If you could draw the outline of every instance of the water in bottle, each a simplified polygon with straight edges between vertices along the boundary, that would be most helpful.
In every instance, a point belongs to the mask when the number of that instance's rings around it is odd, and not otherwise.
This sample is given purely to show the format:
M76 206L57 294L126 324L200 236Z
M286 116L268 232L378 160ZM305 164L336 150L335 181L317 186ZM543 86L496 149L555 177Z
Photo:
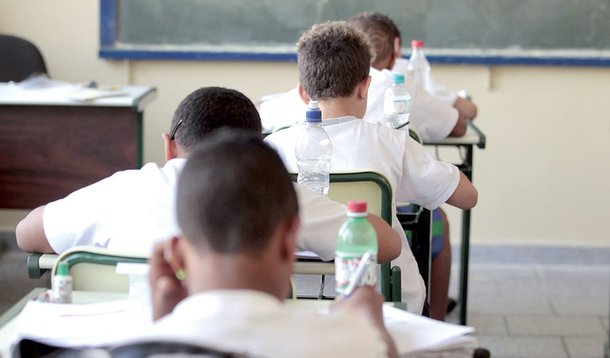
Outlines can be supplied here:
M408 122L411 97L406 87L404 75L399 73L392 73L392 86L386 90L384 98L384 122L385 126L393 128L400 128L405 126Z
M430 65L424 54L424 42L420 40L413 40L411 43L412 50L407 67L407 73L410 79L425 89L430 93Z
M332 153L332 145L329 137L321 124L321 112L316 101L310 101L308 109L306 113L306 120L296 140L295 154L298 170L297 182L305 186L310 190L322 195L327 195L329 188L329 180L330 164Z
M377 281L377 263L378 245L376 232L374 228L367 219L367 203L364 201L349 201L347 212L348 219L342 226L339 231L336 244L335 263L335 268L336 290L337 294L343 294L348 287L352 284L361 285L361 284L376 285ZM358 278L357 272L362 259L368 253L370 264L360 282L353 281Z

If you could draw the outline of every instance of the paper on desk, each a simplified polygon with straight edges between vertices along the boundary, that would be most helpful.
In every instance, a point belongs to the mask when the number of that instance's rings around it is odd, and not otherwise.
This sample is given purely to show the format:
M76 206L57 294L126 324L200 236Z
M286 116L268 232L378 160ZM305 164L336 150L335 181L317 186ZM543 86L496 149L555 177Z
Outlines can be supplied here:
M93 88L80 88L68 93L67 95L67 99L81 102L92 101L101 98L123 96L128 95L128 93L119 89L107 89L99 88L101 89Z
M52 345L69 347L106 345L133 336L151 324L150 307L137 300L117 300L102 303L82 304L58 304L32 301L28 302L19 316L15 328L15 341L26 338L32 339Z
M470 348L476 347L476 338L467 335L474 332L474 327L456 325L435 320L425 317L416 315L408 312L388 305L383 306L384 321L397 346L398 352L402 355L409 353L427 351L443 351L451 349Z

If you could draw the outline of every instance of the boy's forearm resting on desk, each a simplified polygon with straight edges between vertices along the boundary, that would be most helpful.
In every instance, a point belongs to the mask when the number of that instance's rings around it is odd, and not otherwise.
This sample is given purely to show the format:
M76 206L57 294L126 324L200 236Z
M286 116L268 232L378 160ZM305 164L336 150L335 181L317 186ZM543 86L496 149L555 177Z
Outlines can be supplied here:
M468 119L472 119L476 118L478 110L476 105L471 101L467 99L460 97L458 97L455 102L454 105L455 108Z
M396 231L387 223L383 219L376 215L368 213L368 219L369 221L375 229L377 234L378 246L378 262L388 262L398 257L400 254L402 247L401 239Z
M472 184L464 174L465 173L460 172L460 180L458 186L454 192L447 201L447 204L457 207L461 209L466 210L473 208L477 204L478 196L478 191Z
M43 224L43 213L46 206L41 206L31 211L24 219L19 222L16 228L16 238L18 246L23 250L30 252L54 253L54 251L50 245L45 234Z
M458 111L458 120L452 131L450 132L449 136L452 137L461 137L465 135L467 131L469 120L465 115Z

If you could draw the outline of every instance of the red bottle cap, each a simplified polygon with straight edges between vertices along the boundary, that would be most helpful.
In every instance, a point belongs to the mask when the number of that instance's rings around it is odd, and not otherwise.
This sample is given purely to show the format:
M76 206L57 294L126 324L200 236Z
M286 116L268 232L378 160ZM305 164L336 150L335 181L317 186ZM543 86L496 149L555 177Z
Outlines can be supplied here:
M424 46L424 41L420 40L412 40L411 43L411 47L414 48L423 48Z
M347 208L348 212L355 213L366 213L367 211L367 202L362 200L354 200L352 201L348 201Z

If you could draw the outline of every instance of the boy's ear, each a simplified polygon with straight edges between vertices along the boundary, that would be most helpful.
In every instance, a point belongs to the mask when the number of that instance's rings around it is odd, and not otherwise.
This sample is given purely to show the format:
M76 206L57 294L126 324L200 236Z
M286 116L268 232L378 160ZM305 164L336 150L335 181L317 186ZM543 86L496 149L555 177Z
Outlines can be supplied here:
M162 136L164 143L164 148L166 162L167 161L178 157L178 150L177 145L175 141L171 139L168 133L164 132Z
M301 83L299 82L297 86L297 88L299 96L301 99L305 104L309 104L310 100L311 100L310 96L306 93Z
M371 81L371 77L369 74L367 77L358 84L356 90L358 98L361 99L366 100L368 97L368 91Z
M400 37L396 36L398 37L394 37L393 48L393 52L387 69L391 70L394 66L396 59L400 58L401 54L401 50Z
M281 250L282 258L290 262L294 261L297 244L297 236L300 223L300 220L298 216L294 216L296 217L286 219L282 224L281 228L282 244Z

